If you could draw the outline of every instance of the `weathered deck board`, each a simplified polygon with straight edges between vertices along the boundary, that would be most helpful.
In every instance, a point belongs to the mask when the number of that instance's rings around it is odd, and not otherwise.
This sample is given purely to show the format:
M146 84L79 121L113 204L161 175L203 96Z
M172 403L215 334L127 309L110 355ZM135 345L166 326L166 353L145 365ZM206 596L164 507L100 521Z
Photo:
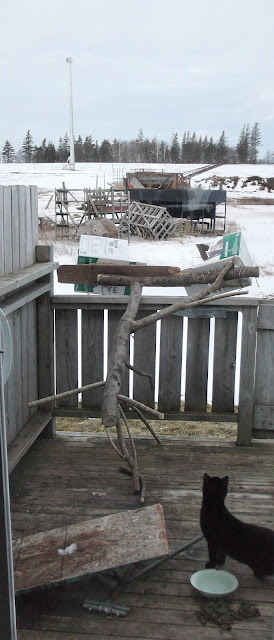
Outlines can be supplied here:
M133 398L149 406L154 407L155 368L156 324L152 324L138 331L134 335L134 367L150 375L151 379L146 376L141 376L134 372L133 377ZM148 315L140 310L137 315L136 319L140 319Z
M82 384L84 385L103 380L104 337L103 320L103 310L92 310L90 311L82 310ZM83 392L82 397L82 406L101 407L102 401L102 388L95 389Z
M56 310L55 315L56 356L56 375L57 385L56 392L60 393L69 389L73 389L78 387L78 357L77 310ZM74 395L57 401L59 406L78 406L78 396Z
M213 376L212 411L217 411L230 412L234 412L234 395L235 377L236 355L237 325L238 317L236 312L229 312L226 318L215 318L215 325L214 363Z
M183 322L183 318L179 316L173 315L173 316L162 319L161 324L160 357L159 389L158 410L163 412L172 411L179 411L181 406L181 378L182 356Z
M185 411L206 411L207 405L207 392L208 370L209 336L209 318L189 318L188 323L187 358L186 365L186 377L185 400Z
M248 567L228 559L225 568L235 574L239 581L239 588L232 596L233 601L243 600L257 605L261 613L261 617L233 624L231 631L225 631L211 624L203 627L195 616L203 600L193 591L189 581L190 575L203 567L207 558L207 544L203 539L195 547L167 562L143 578L133 582L116 598L116 602L131 607L130 614L122 620L85 611L82 606L84 599L106 599L109 587L113 582L94 579L22 596L17 605L18 640L109 640L110 636L118 640L183 640L255 640L271 640L274 605L273 579L257 580ZM251 447L239 448L232 441L162 437L163 446L159 449L150 437L136 439L140 468L146 475L148 494L147 505L161 503L163 507L170 549L176 548L199 533L199 517L203 471L216 475L228 474L230 478L227 506L243 520L256 522L274 528L273 478L274 445L269 442L255 442ZM18 537L56 527L60 527L138 507L130 479L118 473L117 458L104 436L95 437L77 434L64 437L60 435L54 440L38 440L11 474L11 494L13 534Z

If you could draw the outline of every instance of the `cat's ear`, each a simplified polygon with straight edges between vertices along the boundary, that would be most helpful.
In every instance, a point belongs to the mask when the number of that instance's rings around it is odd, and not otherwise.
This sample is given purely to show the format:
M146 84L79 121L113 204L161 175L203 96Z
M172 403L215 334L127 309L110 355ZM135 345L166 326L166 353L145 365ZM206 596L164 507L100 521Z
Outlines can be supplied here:
M203 479L204 485L208 484L208 482L210 478L208 474L206 473L204 473Z
M225 476L222 480L225 490L226 489L228 488L229 477L227 476Z

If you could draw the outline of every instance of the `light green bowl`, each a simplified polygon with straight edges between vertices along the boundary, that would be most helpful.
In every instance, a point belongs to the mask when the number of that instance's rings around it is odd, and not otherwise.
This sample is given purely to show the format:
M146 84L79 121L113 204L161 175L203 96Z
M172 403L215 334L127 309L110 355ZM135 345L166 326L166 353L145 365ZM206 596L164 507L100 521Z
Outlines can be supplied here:
M191 576L190 581L193 587L206 597L213 598L219 598L227 596L234 592L238 586L238 581L236 577L230 573L222 570L210 569L205 569L195 573Z

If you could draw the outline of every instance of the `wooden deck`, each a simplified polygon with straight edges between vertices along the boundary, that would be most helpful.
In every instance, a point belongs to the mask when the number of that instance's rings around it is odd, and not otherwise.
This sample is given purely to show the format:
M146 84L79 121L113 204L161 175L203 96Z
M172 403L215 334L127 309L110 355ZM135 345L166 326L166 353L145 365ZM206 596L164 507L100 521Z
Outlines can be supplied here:
M232 571L239 579L239 588L230 599L235 602L242 600L258 605L261 617L234 623L230 631L212 624L202 625L197 618L197 612L205 601L194 592L189 582L190 574L204 567L207 556L206 544L203 539L195 547L167 562L144 577L132 582L123 592L116 595L116 603L131 607L127 618L119 618L85 610L82 605L85 599L106 599L111 584L110 579L96 577L20 596L17 603L18 640L108 640L110 636L118 640L215 640L219 639L244 640L272 640L272 629L274 613L274 577L263 580L255 579L248 568L233 561L227 561L225 568ZM210 440L162 438L163 446L159 448L151 438L138 438L137 444L140 467L146 475L148 497L145 505L163 504L170 550L174 549L200 533L199 523L202 477L204 472L214 475L230 475L230 484L227 506L242 519L274 528L273 476L274 445L269 442L256 442L250 447L241 448L226 440ZM54 440L39 438L11 474L11 497L13 538L19 537L139 507L137 497L133 494L131 479L118 473L119 461L105 437L84 434L60 435Z

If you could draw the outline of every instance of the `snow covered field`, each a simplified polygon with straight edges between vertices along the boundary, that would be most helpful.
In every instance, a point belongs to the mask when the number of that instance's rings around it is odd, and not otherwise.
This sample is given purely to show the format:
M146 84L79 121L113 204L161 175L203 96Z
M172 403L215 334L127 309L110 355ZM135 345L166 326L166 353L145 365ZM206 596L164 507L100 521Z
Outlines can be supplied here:
M235 188L228 187L227 198L227 231L242 231L255 265L260 266L260 276L249 289L249 296L274 296L274 193L268 193L267 189L263 190L257 185L242 186L243 180L249 176L274 177L274 165L223 165L208 172L199 175L192 179L192 187L200 184L204 188L211 188L209 181L212 176L229 177L237 176L241 178ZM98 186L104 188L127 172L139 168L179 172L183 173L200 166L191 165L97 164L77 164L75 172L71 172L66 165L56 164L2 164L0 166L0 185L37 184L39 197L38 205L40 217L54 217L54 198L47 207L55 188L60 188L65 181L66 187L72 189ZM134 239L130 242L130 259L153 264L162 264L178 266L183 269L200 263L200 257L196 247L197 237L193 236L186 237L159 242ZM61 263L76 263L77 253L77 245L68 242L66 246L63 241L55 244L55 258ZM69 285L57 286L56 292L65 293L71 292L73 287ZM184 290L164 290L167 295L184 293ZM208 236L207 240L212 243L212 238Z

